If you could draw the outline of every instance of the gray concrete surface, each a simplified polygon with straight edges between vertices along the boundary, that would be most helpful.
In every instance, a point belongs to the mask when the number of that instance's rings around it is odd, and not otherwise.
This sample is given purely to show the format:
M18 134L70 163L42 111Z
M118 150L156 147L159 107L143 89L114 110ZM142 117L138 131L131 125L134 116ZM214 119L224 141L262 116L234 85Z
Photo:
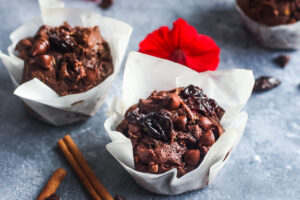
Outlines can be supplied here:
M226 69L236 67L252 69L255 75L273 75L279 78L282 82L281 86L269 92L252 96L246 108L249 115L249 120L244 136L236 150L213 184L202 191L197 191L172 197L156 195L150 193L140 188L134 181L109 154L104 147L110 141L104 130L103 125L109 104L113 97L120 93L123 69L114 84L106 103L94 117L85 122L65 127L55 127L42 123L26 113L20 100L13 95L13 88L7 72L2 63L0 63L0 200L27 200L36 198L45 183L55 169L59 167L66 168L68 175L58 191L63 200L77 200L90 199L72 170L57 148L55 143L67 133L71 134L94 171L102 182L112 194L121 194L132 200L148 199L217 200L222 199L247 200L284 199L295 200L300 199L300 114L300 89L296 87L300 81L300 52L285 52L291 55L291 61L285 70L274 65L270 60L282 52L268 50L261 47L244 28L235 9L233 0L153 0L149 1L141 0L115 0L115 4L108 11L103 11L93 4L82 1L68 0L67 5L82 8L86 7L129 23L135 28L129 45L128 50L137 50L139 42L144 38L146 34L162 25L171 26L173 21L181 17L196 27L199 32L211 36L222 49L220 69ZM15 28L39 14L37 0L0 0L0 50L5 51L10 42L8 36Z

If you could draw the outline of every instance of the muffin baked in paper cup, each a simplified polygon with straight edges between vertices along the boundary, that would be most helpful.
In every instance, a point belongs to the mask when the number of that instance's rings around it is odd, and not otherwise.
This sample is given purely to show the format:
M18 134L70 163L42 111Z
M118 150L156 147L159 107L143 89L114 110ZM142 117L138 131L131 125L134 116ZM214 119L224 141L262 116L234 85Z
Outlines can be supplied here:
M116 98L111 107L110 117L105 122L105 128L112 141L112 142L106 145L107 149L112 155L136 181L140 186L152 192L160 194L174 195L203 188L212 182L212 181L229 158L231 153L238 143L243 134L247 119L247 113L242 110L251 94L254 83L253 71L241 69L234 69L219 71L198 73L182 65L166 60L135 52L131 52L128 58L124 74L122 98ZM153 174L136 171L134 167L133 152L133 148L130 139L125 137L122 133L115 130L122 120L127 109L141 98L146 99L152 91L169 90L178 87L184 87L191 84L198 86L204 90L208 97L214 99L226 111L220 123L226 131L209 150L201 164L194 170L177 179L177 169L173 169L162 174Z
M12 43L8 48L8 56L0 52L0 57L5 65L16 88L14 94L20 97L26 105L26 107L41 119L53 125L62 125L69 124L86 119L94 115L103 103L109 91L111 85L117 73L119 72L124 55L133 29L130 25L118 20L102 16L99 14L84 10L68 8L65 8L62 2L50 0L40 0L40 4L42 15L39 17L23 25L14 31L10 36ZM108 77L98 85L86 92L64 96L60 96L52 89L37 79L26 82L22 84L22 76L24 65L24 61L18 58L14 49L17 43L22 39L29 36L33 36L37 31L40 26L44 24L52 26L57 26L62 25L66 20L72 26L77 26L90 27L98 25L102 36L108 43L110 47L113 60L114 70L113 74Z
M299 21L295 23L291 24L280 25L272 26L267 26L256 21L247 16L245 12L241 9L238 3L239 0L236 0L236 8L239 13L240 14L243 21L246 26L258 40L262 45L269 48L278 49L283 49L290 50L299 49L300 47L300 23Z

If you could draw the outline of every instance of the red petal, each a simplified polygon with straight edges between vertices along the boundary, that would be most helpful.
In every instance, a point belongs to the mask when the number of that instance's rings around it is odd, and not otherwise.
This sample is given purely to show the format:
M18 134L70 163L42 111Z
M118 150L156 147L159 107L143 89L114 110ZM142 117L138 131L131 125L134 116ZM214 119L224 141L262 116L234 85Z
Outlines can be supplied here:
M210 37L203 35L198 35L196 40L193 42L195 47L193 48L195 49L189 48L184 48L184 51L186 55L187 66L199 72L202 72L208 70L213 71L217 69L220 59L219 60L220 49L216 44Z
M210 70L216 70L218 66L219 62L219 57L220 49L213 40L209 37L204 35L198 34L197 30L192 26L188 24L185 20L180 18L174 22L174 26L172 30L170 30L165 25L147 36L140 44L140 52L167 59L183 64L199 72Z
M174 50L171 48L170 47L171 42L169 36L168 37L169 32L169 28L165 26L162 27L147 35L147 37L139 44L140 50L139 49L140 52L155 56L162 58L168 58L170 52Z
M170 32L170 37L171 37L175 47L178 48L183 48L187 45L193 45L193 43L198 34L196 29L192 26L190 25L184 20L180 18L173 23L173 28Z

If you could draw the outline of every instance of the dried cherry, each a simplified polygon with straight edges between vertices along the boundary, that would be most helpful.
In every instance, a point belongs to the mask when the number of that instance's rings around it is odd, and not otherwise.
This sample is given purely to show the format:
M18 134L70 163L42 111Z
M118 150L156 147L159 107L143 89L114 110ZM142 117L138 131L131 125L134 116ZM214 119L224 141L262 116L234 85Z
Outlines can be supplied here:
M206 116L213 112L217 105L214 100L210 99L204 94L202 89L199 88L192 85L191 85L182 90L180 94L182 97L186 102L191 109L196 110L200 112Z
M53 34L49 39L51 46L54 49L59 50L63 52L72 52L74 49L75 44L74 43L69 35L61 34Z
M142 124L142 121L144 117L144 114L140 114L137 110L133 110L129 112L128 113L126 117L126 118L128 121L128 122L140 125Z
M255 84L253 90L255 92L260 92L269 90L274 88L280 85L282 83L279 80L274 77L266 76L262 76L257 79L256 78Z
M151 112L153 113L149 113L142 121L143 121L143 125L145 128L145 130L147 133L148 134L156 139L158 139L164 141L169 141L170 139L173 126L172 121L166 114L161 112L157 113L155 112Z

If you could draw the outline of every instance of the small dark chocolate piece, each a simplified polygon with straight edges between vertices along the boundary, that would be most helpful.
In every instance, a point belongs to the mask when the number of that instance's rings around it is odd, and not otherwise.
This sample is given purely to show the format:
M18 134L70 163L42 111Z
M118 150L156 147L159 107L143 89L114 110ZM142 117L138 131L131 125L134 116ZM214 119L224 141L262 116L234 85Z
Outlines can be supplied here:
M220 121L225 111L213 100L206 96L201 88L191 85L185 88L178 88L168 91L152 92L150 96L145 100L141 99L138 104L131 106L126 113L124 119L116 129L131 140L133 147L134 161L136 170L143 172L158 174L163 173L176 167L178 173L177 176L180 177L198 167L205 156L209 149L222 134L224 131L220 123Z
M125 198L119 195L116 195L114 199L115 200L127 200Z
M52 68L53 57L51 55L44 54L40 55L37 55L35 60L32 60L35 62L31 64L36 64L37 66L42 68L46 70L51 70Z
M114 1L115 0L101 0L100 4L99 2L99 7L103 8L104 9L108 9L111 5L112 7L112 5Z
M44 37L39 37L41 38L36 38L38 39L34 41L33 46L31 50L32 52L32 56L34 56L45 53L49 48L49 43L48 39Z
M51 194L50 196L45 199L46 200L61 200L61 199L58 195L54 194Z
M190 150L185 153L184 158L185 162L188 164L192 166L196 166L199 162L201 157L200 156L201 153L199 149L198 151L197 149L195 150Z
M284 68L288 63L290 59L290 56L286 55L280 55L273 60L274 62L275 63L281 67Z
M253 92L260 92L269 90L274 88L280 85L282 83L279 80L274 77L266 76L262 76L257 79L256 80L254 85Z

